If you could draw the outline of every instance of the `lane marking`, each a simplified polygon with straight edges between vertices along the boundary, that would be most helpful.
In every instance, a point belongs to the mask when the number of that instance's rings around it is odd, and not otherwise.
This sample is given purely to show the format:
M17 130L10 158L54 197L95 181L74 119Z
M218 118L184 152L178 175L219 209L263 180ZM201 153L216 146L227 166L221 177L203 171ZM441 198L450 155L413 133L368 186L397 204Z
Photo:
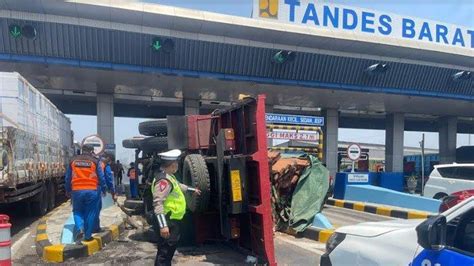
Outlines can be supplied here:
M24 235L14 242L14 243L11 248L12 256L10 257L14 258L15 254L17 253L17 249L25 242L30 235L31 234L28 230L28 232L24 234Z
M276 239L283 242L296 246L312 253L315 253L319 255L323 255L325 253L325 249L326 245L322 243L317 242L310 240L308 240L313 242L309 242L294 240L287 238L288 237L277 236Z

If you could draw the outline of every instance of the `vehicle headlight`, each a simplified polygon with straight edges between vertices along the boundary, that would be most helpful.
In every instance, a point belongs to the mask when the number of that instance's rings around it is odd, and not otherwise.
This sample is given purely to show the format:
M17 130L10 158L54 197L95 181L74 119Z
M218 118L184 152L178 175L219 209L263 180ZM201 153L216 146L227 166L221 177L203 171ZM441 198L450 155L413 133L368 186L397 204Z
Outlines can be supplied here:
M336 232L332 234L326 243L326 251L328 255L330 253L345 239L346 235L347 234L338 233Z

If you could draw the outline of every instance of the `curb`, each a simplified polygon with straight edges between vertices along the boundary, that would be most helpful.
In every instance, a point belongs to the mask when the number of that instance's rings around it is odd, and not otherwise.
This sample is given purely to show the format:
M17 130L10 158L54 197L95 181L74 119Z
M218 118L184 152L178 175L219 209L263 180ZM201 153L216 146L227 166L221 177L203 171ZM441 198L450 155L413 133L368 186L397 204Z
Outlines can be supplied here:
M432 214L428 212L418 211L406 211L383 206L378 206L362 203L364 202L348 202L343 200L331 199L326 200L326 204L333 206L350 209L358 211L370 213L385 216L396 218L409 219L425 219L432 216Z
M47 232L47 220L53 213L48 214L41 218L36 228L36 237L35 241L37 254L47 262L57 262L55 263L63 262L69 259L74 258L87 257L97 252L114 240L118 239L119 235L125 230L125 222L123 221L117 224L110 225L104 232L93 234L94 239L90 241L82 241L83 245L71 244L57 244L53 245L50 241Z
M331 235L334 233L334 230L326 229L321 229L310 226L302 232L297 233L292 229L287 229L287 230L283 232L296 237L303 237L308 239L317 241L322 243L326 243Z

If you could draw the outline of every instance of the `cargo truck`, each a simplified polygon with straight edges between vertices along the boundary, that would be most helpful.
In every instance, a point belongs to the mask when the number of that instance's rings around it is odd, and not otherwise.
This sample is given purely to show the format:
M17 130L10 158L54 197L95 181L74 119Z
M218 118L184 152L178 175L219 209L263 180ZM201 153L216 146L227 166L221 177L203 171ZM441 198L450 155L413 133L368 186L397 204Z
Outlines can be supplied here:
M64 195L64 178L67 164L74 153L73 136L69 119L61 112L43 95L18 73L0 72L0 205L5 205L17 202L22 202L26 204L28 213L37 216L41 216L54 207L58 199Z
M170 149L179 149L184 151L179 163L178 177L185 184L191 187L197 187L202 191L201 195L193 195L186 193L186 202L191 214L185 218L182 234L183 238L193 236L195 244L202 244L209 240L224 241L243 253L257 257L256 264L275 265L270 184L265 115L265 96L261 95L255 98L244 98L226 109L216 110L209 115L169 116L165 119L142 122L139 126L140 133L149 137L123 140L123 147L136 149L136 160L144 164L144 175L149 184L153 177L145 162L151 162L157 153ZM124 206L130 214L144 212L150 221L153 214L150 186L145 186L142 202L126 200ZM142 151L142 158L137 157Z

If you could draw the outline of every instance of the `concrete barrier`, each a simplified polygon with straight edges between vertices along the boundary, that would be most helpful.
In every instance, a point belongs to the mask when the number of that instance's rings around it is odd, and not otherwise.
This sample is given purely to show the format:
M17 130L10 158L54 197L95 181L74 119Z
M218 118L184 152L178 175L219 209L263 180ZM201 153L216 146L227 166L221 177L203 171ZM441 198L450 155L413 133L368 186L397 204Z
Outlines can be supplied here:
M372 203L386 205L417 210L433 213L438 213L441 202L442 201L405 193L370 185L347 185L345 192L344 200Z
M351 209L357 211L365 212L374 214L396 218L407 219L425 219L432 216L432 214L427 212L411 210L407 210L395 209L391 208L388 206L379 206L367 204L363 202L351 202L343 200L333 199L328 199L326 204L337 207Z
M331 229L323 229L310 226L305 231L298 233L291 229L286 230L285 233L292 235L299 238L300 237L306 238L308 239L317 241L322 243L326 243L331 235L335 232Z

